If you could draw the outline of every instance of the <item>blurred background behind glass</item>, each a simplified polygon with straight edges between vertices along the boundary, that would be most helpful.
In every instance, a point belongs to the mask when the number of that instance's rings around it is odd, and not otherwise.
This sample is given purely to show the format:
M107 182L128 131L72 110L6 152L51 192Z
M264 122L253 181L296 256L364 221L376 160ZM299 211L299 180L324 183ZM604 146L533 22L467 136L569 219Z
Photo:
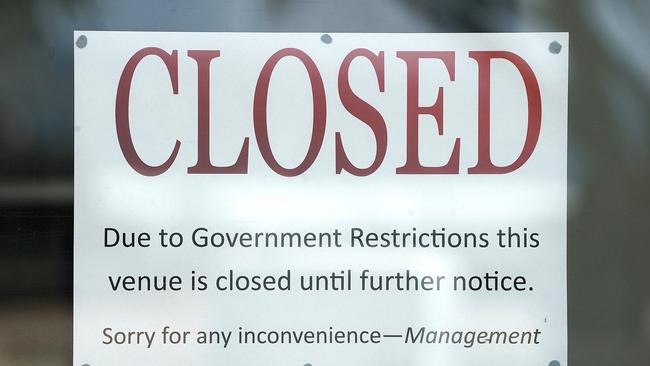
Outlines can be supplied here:
M569 235L568 239L569 337L569 358L571 365L650 365L650 188L650 24L650 2L646 0L493 0L340 0L166 1L37 0L1 0L0 11L0 365L70 365L72 352L73 108L73 30L340 32L499 32L570 31L569 140Z

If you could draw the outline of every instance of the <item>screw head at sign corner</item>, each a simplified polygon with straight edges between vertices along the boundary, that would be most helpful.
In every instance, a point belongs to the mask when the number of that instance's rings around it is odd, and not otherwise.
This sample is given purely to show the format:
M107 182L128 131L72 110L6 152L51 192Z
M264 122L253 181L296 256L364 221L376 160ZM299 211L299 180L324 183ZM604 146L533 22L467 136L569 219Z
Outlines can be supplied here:
M85 48L87 45L88 41L87 36L83 35L80 35L77 39L75 43L78 48Z
M559 54L562 48L562 46L559 42L555 41L554 41L549 44L549 52L553 53L554 54Z
M560 362L556 360L553 360L549 362L548 366L561 366Z

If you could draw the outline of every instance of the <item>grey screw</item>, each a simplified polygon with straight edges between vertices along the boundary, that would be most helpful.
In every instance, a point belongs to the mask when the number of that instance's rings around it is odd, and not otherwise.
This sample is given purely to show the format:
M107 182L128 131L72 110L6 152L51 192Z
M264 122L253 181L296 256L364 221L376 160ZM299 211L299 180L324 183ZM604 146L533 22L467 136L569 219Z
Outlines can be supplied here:
M328 34L323 34L320 39L321 39L322 42L326 44L331 44L332 42L332 37Z
M554 361L549 362L548 366L559 366L561 365L559 361L555 360L552 360Z
M79 48L85 48L87 45L87 37L84 35L80 35L76 41L76 46Z
M549 47L549 51L554 54L559 54L562 48L562 47L560 43L556 41L554 41L550 43ZM557 365L552 365L555 366L559 366Z

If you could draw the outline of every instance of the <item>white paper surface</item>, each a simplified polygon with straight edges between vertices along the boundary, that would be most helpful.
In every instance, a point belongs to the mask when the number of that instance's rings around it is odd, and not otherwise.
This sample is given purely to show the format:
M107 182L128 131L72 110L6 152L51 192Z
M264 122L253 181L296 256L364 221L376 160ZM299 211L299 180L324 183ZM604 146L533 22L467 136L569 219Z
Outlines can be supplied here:
M567 33L504 34L331 34L332 44L322 43L318 34L77 32L88 39L86 48L75 47L75 223L74 266L74 364L107 365L367 365L545 365L554 360L567 364L566 272ZM261 69L275 51L295 47L308 55L318 67L325 91L327 116L323 144L313 165L301 175L286 178L271 170L260 154L253 123L254 94ZM519 169L507 174L467 174L477 161L478 63L467 55L471 51L509 51L525 59L537 78L541 97L541 130L533 154ZM312 132L312 94L305 67L294 57L280 60L272 73L267 102L269 140L276 160L285 167L295 167L305 156ZM395 55L399 51L454 51L454 82L440 60L420 60L419 99L423 107L434 103L440 86L444 88L444 132L441 136L432 116L419 116L419 155L422 166L442 166L448 161L456 138L460 139L460 174L395 174L406 158L406 63ZM509 165L520 154L526 133L527 99L521 75L511 63L497 59L491 63L491 154L494 164ZM338 79L342 59L357 47L384 54L384 92L379 92L377 75L367 58L353 60L349 76L352 91L380 112L387 126L388 144L385 159L375 173L362 177L335 172L335 133L340 132L346 154L355 165L366 168L375 158L375 140L371 129L348 112L339 98ZM138 156L152 166L167 160L176 140L181 145L171 168L158 176L145 176L132 169L121 151L116 130L116 92L124 67L134 54L147 46L178 53L178 94L173 94L169 74L160 58L147 56L137 65L130 91L130 131ZM188 174L187 168L197 163L197 62L188 56L187 50L220 50L210 67L210 121L211 161L216 167L234 164L245 137L249 137L248 174ZM209 233L317 233L340 231L340 248L199 247L192 244L192 231L205 227ZM416 247L351 247L350 232L355 227L366 233L422 233L431 232L488 234L488 248ZM241 344L236 340L241 331L373 331L402 337L382 337L379 344ZM539 332L539 344L404 343L408 328L442 332ZM439 291L360 290L362 270L376 276L409 272L421 276L445 276ZM215 288L215 276L227 275L230 269L237 275L291 275L291 291L220 291ZM526 291L453 291L453 276L480 276L497 271L502 275L526 277ZM109 280L125 276L181 276L181 291L114 291ZM325 275L351 270L352 290L301 291L300 276ZM122 233L150 233L150 247L104 246L105 228L113 228ZM538 233L537 248L499 248L496 232L510 228L520 234ZM142 333L139 344L106 344L109 335L127 331L154 332L150 348ZM199 331L233 331L229 344L196 344ZM180 247L161 247L159 230L182 233L184 240ZM187 344L163 344L164 327L172 331L188 331ZM191 273L207 276L209 288L204 291L190 289ZM553 40L563 45L559 55L548 51Z

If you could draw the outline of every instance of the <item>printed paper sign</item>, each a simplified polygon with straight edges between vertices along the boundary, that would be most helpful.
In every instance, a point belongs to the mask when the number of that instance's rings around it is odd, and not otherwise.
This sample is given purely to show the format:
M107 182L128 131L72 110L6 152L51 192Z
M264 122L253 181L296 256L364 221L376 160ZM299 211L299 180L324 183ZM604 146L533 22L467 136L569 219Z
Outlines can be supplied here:
M223 365L234 366L445 365L567 365L566 272L566 188L568 35L564 33L494 34L139 33L75 31L75 197L74 292L74 365Z

